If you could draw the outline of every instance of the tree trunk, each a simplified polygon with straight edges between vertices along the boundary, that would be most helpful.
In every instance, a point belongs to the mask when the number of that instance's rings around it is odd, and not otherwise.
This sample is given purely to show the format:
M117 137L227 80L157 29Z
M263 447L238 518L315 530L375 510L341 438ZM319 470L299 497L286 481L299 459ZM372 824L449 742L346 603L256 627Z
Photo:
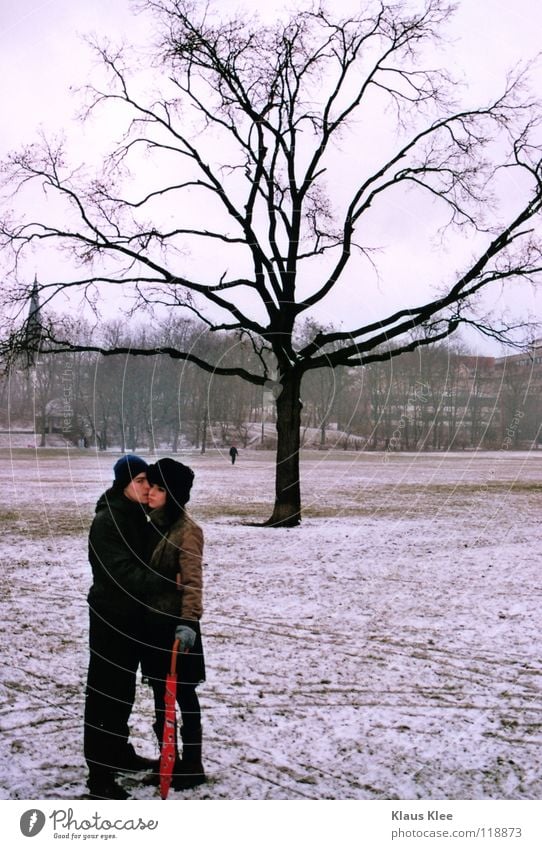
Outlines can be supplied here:
M180 433L180 428L177 422L173 429L172 444L171 449L174 454L178 452L179 437Z
M46 447L46 435L48 431L47 428L47 419L46 408L44 404L41 409L40 424L40 447Z
M300 431L302 406L300 396L301 375L295 375L282 378L282 390L276 401L277 423L276 495L273 513L266 525L277 527L290 527L298 525L301 519L301 500L299 474Z
M320 430L320 447L324 447L326 443L326 424L325 419L324 417L321 421Z
M201 449L201 454L205 454L206 450L207 435L208 419L208 411L205 407L204 414L202 430Z

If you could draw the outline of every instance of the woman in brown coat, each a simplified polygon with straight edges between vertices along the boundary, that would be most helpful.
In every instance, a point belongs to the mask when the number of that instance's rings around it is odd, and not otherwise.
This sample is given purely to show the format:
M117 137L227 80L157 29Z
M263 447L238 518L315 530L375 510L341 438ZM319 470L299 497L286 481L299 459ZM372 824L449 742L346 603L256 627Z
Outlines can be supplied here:
M202 571L203 531L186 513L185 506L189 499L194 473L190 468L170 458L165 458L148 467L147 476L150 487L149 495L150 568L153 578L146 597L146 631L147 655L143 670L153 689L156 719L154 727L160 744L162 737L165 715L164 699L165 679L169 669L172 646L176 638L180 640L177 670L178 681L177 698L182 718L181 736L182 742L182 759L177 754L173 772L172 787L178 790L195 786L205 781L201 750L202 742L200 705L196 691L197 685L205 679L205 664L199 623L202 613Z

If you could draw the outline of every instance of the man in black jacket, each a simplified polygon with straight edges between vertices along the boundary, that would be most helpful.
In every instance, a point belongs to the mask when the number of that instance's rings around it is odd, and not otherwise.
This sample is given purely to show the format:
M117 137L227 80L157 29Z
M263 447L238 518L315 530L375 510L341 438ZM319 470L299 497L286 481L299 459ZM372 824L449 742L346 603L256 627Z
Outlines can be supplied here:
M93 574L93 583L88 596L90 623L89 637L90 655L86 693L84 741L84 751L89 770L88 785L90 798L125 799L128 795L115 781L116 772L151 769L156 763L138 756L129 741L128 722L135 696L137 670L141 659L143 644L142 633L145 593L150 574L145 561L147 519L145 506L148 500L147 464L142 458L130 454L122 457L114 466L115 482L99 499L89 536L89 558Z

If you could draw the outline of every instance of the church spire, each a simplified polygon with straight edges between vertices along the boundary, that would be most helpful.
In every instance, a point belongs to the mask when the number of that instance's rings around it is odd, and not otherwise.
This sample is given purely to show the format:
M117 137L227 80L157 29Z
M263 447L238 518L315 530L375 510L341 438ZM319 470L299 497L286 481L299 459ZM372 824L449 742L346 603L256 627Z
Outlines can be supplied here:
M25 331L25 346L29 365L33 365L35 356L39 348L42 332L42 328L40 312L39 285L36 273L30 297L30 303L28 316Z

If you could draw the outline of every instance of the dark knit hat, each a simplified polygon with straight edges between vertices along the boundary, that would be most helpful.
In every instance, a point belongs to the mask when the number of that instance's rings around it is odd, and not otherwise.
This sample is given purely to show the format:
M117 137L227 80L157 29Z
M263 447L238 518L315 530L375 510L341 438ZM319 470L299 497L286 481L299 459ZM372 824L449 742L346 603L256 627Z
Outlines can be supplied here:
M163 458L148 467L147 476L148 480L151 485L156 485L165 488L168 495L168 502L171 500L176 507L183 507L189 501L191 488L194 478L194 473L191 468L171 458Z
M138 456L133 454L126 454L117 461L114 466L114 477L115 475L114 486L118 489L123 489L130 484L134 477L143 472L147 472L149 467L145 460Z

